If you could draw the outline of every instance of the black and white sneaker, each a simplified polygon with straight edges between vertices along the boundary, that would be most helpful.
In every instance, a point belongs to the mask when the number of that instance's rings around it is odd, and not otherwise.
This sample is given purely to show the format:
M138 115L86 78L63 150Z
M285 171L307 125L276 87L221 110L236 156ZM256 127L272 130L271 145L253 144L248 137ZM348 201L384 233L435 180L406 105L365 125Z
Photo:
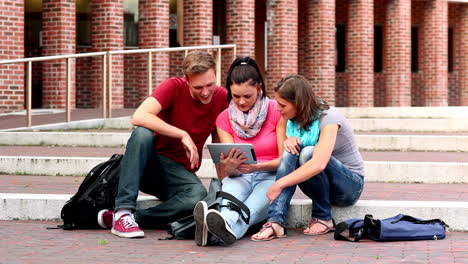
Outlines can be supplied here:
M195 234L195 241L198 246L206 246L208 241L208 231L205 220L208 209L207 203L204 201L200 201L195 205L193 213L196 227Z
M235 234L230 227L222 215L216 210L210 209L207 213L205 222L209 232L220 239L225 245L230 245L234 243L237 239Z

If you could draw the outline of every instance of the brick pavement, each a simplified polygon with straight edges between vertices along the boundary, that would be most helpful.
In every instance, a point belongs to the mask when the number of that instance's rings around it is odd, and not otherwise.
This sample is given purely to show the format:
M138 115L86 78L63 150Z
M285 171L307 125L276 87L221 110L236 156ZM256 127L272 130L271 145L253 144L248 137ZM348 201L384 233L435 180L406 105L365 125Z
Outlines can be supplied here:
M289 237L268 242L252 242L245 238L229 247L218 246L210 247L197 247L192 240L158 240L167 237L165 230L146 230L146 238L130 240L116 237L107 230L77 230L73 231L55 230L47 230L46 227L56 226L56 222L8 221L0 221L0 263L157 263L314 263L468 263L468 234L456 232L448 233L446 239L435 241L391 242L383 243L368 241L358 243L335 241L332 234L316 237L305 236L300 234L300 230L289 230Z

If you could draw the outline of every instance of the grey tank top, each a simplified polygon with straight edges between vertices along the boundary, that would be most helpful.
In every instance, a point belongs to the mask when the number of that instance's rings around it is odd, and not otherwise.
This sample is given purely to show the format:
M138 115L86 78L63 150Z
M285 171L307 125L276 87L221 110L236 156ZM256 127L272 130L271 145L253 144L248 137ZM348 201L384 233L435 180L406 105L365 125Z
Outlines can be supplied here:
M330 107L330 109L322 112L320 119L320 129L328 125L333 124L338 124L339 126L335 145L332 154L333 157L337 159L346 166L352 171L364 177L364 162L357 146L353 130L347 119L334 107Z

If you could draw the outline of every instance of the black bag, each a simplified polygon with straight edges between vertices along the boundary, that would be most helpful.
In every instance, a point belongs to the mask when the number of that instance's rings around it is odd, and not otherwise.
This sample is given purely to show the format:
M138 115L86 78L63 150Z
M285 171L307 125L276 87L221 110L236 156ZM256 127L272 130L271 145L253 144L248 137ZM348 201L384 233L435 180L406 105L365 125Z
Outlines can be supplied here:
M99 228L97 217L98 212L103 209L114 209L119 179L120 163L123 155L119 154L115 154L107 161L99 164L90 171L81 184L76 194L68 200L61 210L61 217L64 223L61 227L66 230L79 229L92 229Z
M419 219L408 215L400 214L393 217L387 218L382 220L374 219L372 215L366 215L364 219L350 219L340 223L336 226L334 236L335 240L343 240L357 242L362 239L370 239L376 241L397 241L420 240L436 240L445 238L445 228L449 226L439 219L425 220Z
M248 224L250 220L250 211L248 207L242 202L230 194L225 192L221 191L222 184L220 180L216 178L212 178L210 183L209 190L207 196L203 199L207 204L209 209L215 209L219 210L221 207L227 207L239 213L242 219ZM194 239L195 229L195 221L193 215L189 215L178 220L170 223L169 226L168 233L172 236L166 239ZM228 204L224 206L220 204L223 198L229 200Z

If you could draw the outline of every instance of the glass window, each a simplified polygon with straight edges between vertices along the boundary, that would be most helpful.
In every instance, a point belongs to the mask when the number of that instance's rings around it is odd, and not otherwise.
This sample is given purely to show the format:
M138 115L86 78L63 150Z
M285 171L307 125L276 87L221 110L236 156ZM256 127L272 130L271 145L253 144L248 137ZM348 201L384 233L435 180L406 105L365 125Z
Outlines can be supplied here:
M170 47L179 47L180 45L177 39L178 18L177 15L178 11L177 4L177 0L170 0L169 3L169 9L170 15L169 20L170 18L169 25L169 35Z
M336 72L345 72L346 67L345 58L346 37L346 26L343 24L339 24L336 27Z
M411 35L411 64L412 72L418 72L418 44L418 27L416 26L412 26Z
M383 26L381 25L375 25L374 28L374 72L382 72L383 68Z
M77 46L87 46L91 45L91 13L90 0L76 0L76 41Z
M124 0L124 45L129 46L138 47L138 22L139 18L138 11L138 0Z
M448 70L449 72L453 72L454 61L453 58L453 30L454 29L450 28L448 30Z
M41 34L42 28L42 0L25 0L25 24L24 22L25 29L25 46L27 51L34 51L42 46Z

